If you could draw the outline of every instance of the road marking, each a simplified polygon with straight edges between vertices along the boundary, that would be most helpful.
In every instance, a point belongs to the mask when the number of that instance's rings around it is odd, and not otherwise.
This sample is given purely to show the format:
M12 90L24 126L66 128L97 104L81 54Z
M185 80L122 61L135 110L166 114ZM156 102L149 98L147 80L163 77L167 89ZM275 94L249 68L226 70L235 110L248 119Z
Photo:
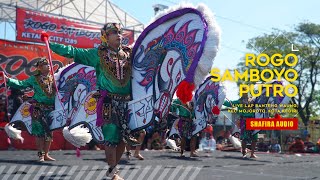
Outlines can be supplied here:
M199 173L202 168L203 167L195 167L195 169L196 169L190 177L189 180L193 180L197 178L196 177Z
M158 179L159 180L163 180L170 170L172 168L165 168L164 171L163 171Z
M88 166L83 166L76 177L73 179L80 179L88 168L90 167Z
M45 176L43 180L47 180L48 179L53 175L54 175L54 173L57 168L57 166L54 166L50 168L50 169Z
M24 172L24 170L28 167L24 165L22 166L21 166L17 173L17 175L16 173L12 180L16 180L20 177L22 172ZM19 172L19 173L18 174L18 172Z
M14 170L17 166L11 166L8 171L7 171L5 176L4 176L2 180L7 180L10 176L10 174L11 176Z
M26 174L23 178L24 180L28 180L31 176L31 175L35 170L38 166L32 165L34 166L31 166L29 170L28 170Z
M168 179L169 180L174 180L175 178L175 177L182 168L182 166L177 166L174 171L173 171L171 175Z
M119 175L120 177L124 177L130 168L130 166L120 166L125 168L122 169L124 170L121 170ZM120 170L120 167L119 168Z
M65 178L66 180L70 179L78 167L79 166L73 166L66 176Z
M152 166L149 166L145 167L140 175L137 179L139 180L143 179L150 170Z
M2 171L7 167L5 166L0 166L0 174L2 174Z
M55 175L54 179L58 179L59 180L60 178L68 167L67 166L63 166L58 172L56 176Z
M39 180L39 178L43 172L48 166L42 166L38 172L33 179L34 180Z
M193 167L191 166L187 166L184 172L180 174L182 175L180 177L178 180L185 180L187 175L191 170Z
M131 173L128 177L129 178L125 178L128 180L132 180L137 173L141 168L141 166L131 166L135 168L133 170Z
M99 168L99 166L93 166L92 169L84 179L86 180L87 178L88 180L93 179L91 178L94 174Z
M160 165L156 166L156 167L152 172L148 179L155 179L156 174L158 173L162 166Z
M101 171L97 177L96 179L98 180L103 179L104 176L106 176L106 172L108 169L108 167L105 171L104 169L102 170Z
M311 178L309 177L303 177L293 176L279 175L268 173L269 174L254 173L239 171L232 170L220 169L212 169L210 170L216 171L220 171L229 172L246 175L259 176L273 177L291 179L302 179Z

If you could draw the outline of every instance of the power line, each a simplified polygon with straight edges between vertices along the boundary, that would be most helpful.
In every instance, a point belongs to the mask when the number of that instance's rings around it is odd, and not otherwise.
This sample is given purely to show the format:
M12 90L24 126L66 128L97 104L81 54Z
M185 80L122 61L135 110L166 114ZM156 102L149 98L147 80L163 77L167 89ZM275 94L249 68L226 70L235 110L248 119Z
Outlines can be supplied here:
M244 53L248 53L244 51L237 48L235 48L231 46L221 43L221 47L222 46L229 49L239 52Z
M271 32L271 31L260 27L256 26L241 22L241 21L230 19L232 18L222 17L224 16L215 15L216 17L226 20L239 24L245 26L250 27L254 29L266 32Z
M176 4L180 4L169 0L163 0L163 1L173 4L178 5Z
M266 32L271 32L271 31L264 28L249 24L236 20L235 20L231 18L226 17L218 15L215 15L216 17L226 20L242 25L253 28L254 29ZM173 4L178 5L176 4L180 4L179 3L171 1L172 0L163 0L163 1Z

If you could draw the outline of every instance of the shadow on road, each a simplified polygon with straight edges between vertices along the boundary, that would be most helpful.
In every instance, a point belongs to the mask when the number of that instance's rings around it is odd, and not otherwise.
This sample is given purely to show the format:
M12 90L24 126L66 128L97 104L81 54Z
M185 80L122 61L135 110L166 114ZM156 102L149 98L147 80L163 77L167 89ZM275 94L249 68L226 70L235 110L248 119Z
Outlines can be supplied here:
M23 164L32 165L39 165L44 166L42 165L49 166L58 166L58 167L60 166L61 167L65 165L59 165L53 164L46 162L39 162L36 160L1 160L0 158L0 164L2 163L6 164L10 164L10 163L14 164L18 164L23 165ZM54 162L56 161L52 161L50 162Z
M163 158L170 159L182 160L193 161L203 161L199 158L203 158L201 157L195 158L191 158L187 156L186 157L182 157L174 155L175 156L169 155L158 155L160 156L154 156L153 158L165 159Z
M234 159L246 161L259 162L272 163L272 161L259 160L259 158L253 159L255 158L244 158L236 156L225 156L221 157L216 157L216 159Z

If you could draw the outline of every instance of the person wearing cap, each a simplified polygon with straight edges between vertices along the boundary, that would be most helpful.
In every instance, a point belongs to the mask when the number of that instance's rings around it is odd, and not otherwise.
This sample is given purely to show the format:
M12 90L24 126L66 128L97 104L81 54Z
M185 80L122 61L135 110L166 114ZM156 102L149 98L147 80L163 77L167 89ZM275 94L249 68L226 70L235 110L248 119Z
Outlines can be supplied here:
M170 109L173 112L177 112L179 119L177 126L179 133L181 137L181 152L180 156L185 158L184 152L186 143L186 139L191 139L190 142L190 157L199 157L196 153L196 143L197 138L194 136L192 134L196 127L196 126L193 122L194 116L195 118L194 111L193 102L188 102L187 104L183 104L180 99L175 99L172 103Z
M121 40L122 38L120 25L116 23L106 23L101 30L101 45L97 48L83 49L50 42L50 47L52 51L62 56L74 59L74 62L90 66L95 67L97 79L97 88L98 92L96 96L98 98L97 105L97 120L96 125L101 127L104 134L106 158L109 165L107 176L116 179L122 179L117 175L118 171L116 167L125 149L125 143L132 145L137 145L141 143L132 136L128 124L128 103L131 99L131 87L132 65L132 51L129 47L121 45Z
M52 76L50 73L50 69L49 64L46 58L42 58L34 65L37 69L35 75L31 76L25 80L20 80L9 78L5 75L6 80L8 86L18 89L24 89L29 87L33 88L34 94L32 98L30 110L31 115L32 119L32 135L36 136L36 144L38 149L38 153L39 161L52 161L56 160L49 156L49 152L52 140L52 133L49 128L50 122L49 113L54 110L54 101L56 92L54 86L54 81Z
M246 158L247 154L246 144L251 142L251 154L250 158L256 158L258 157L254 154L258 138L258 133L254 134L253 135L254 130L246 130L246 124L245 122L247 118L255 118L255 113L244 111L252 108L251 107L250 105L253 100L249 98L249 97L248 93L244 93L242 97L240 99L232 101L225 101L223 105L229 107L233 107L236 105L240 105L236 107L238 108L236 113L240 115L240 137L241 141L242 151L243 158Z

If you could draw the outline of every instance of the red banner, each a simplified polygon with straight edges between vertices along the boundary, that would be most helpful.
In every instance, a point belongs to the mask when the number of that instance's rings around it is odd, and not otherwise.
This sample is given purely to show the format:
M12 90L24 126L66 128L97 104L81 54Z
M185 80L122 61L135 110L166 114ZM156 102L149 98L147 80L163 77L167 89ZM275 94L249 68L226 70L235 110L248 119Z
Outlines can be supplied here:
M0 71L4 71L11 77L21 80L27 79L30 76L34 74L36 69L34 66L37 61L42 57L47 57L48 52L45 46L8 41L4 40L0 40ZM56 54L52 54L53 65L55 70L66 65L66 64L74 61L71 59L65 58ZM4 92L3 84L0 81L0 88L1 86L0 93Z
M98 47L100 43L100 31L101 27L90 25L83 24L83 23L70 20L60 17L28 10L17 8L17 17L16 22L17 36L17 40L33 42L42 42L40 38L41 32L44 31L48 33L50 37L50 41L82 48L89 48ZM127 45L131 45L134 41L134 32L130 30L123 30L123 35L122 44Z
M247 118L246 121L246 129L249 130L297 130L298 128L298 119L296 118Z

